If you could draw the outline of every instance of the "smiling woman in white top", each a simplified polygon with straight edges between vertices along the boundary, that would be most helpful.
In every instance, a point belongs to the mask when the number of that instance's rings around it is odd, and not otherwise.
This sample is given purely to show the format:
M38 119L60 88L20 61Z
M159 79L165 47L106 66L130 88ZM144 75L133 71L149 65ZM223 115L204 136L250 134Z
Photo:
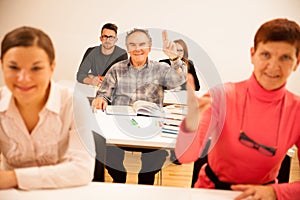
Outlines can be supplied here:
M55 58L54 49L50 38L42 31L38 29L30 27L20 27L6 34L1 44L1 63L6 86L0 88L0 151L1 155L0 176L0 189L12 188L16 187L22 189L56 188L76 186L88 184L93 179L94 162L93 151L88 151L77 131L81 127L76 127L74 120L72 100L73 96L71 92L67 89L63 88L51 81L52 74L55 68ZM91 132L85 131L84 137L92 137Z

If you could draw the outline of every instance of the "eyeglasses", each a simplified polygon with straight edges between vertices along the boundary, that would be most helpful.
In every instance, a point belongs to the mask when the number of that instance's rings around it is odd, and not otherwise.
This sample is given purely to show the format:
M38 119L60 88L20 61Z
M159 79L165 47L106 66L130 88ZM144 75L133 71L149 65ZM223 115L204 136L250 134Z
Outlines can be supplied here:
M267 156L274 156L276 153L277 148L271 147L266 146L258 143L253 140L246 135L245 132L241 132L239 139L240 142L244 145L248 147L253 148L257 150L261 153Z
M110 35L111 36L105 35L100 36L104 39L108 39L108 40L112 41L117 37Z

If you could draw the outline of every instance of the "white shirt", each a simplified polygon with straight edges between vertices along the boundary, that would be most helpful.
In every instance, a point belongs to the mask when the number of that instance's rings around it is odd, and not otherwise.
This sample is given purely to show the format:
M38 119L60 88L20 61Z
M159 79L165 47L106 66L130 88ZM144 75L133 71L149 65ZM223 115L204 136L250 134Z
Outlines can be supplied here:
M0 170L15 170L19 188L24 189L53 188L67 187L87 184L93 179L94 163L94 149L91 143L87 144L81 141L93 141L91 129L76 126L73 112L72 93L67 89L61 87L53 82L51 82L51 88L48 100L45 106L39 114L39 120L36 126L30 134L21 116L10 91L6 87L0 88L0 145L1 161ZM80 133L76 131L81 129Z

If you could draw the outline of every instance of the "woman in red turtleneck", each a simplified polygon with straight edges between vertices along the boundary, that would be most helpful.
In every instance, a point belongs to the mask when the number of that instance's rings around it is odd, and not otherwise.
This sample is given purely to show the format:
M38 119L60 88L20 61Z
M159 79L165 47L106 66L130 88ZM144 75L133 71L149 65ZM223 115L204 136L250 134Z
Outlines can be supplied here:
M236 83L228 83L221 87L216 87L210 90L210 96L207 95L201 98L197 98L192 91L191 87L188 87L188 113L186 118L182 123L175 150L177 156L182 163L195 161L199 156L208 137L212 137L212 147L208 154L208 164L204 165L200 171L195 187L239 190L243 192L236 199L248 198L253 199L297 199L300 195L300 182L281 184L276 184L276 178L280 169L280 165L287 152L294 144L300 148L300 124L296 121L300 119L300 97L290 92L285 88L286 82L291 72L297 69L300 59L300 26L294 22L286 19L276 19L265 23L257 31L254 42L254 46L251 50L251 60L254 67L254 71L250 79Z

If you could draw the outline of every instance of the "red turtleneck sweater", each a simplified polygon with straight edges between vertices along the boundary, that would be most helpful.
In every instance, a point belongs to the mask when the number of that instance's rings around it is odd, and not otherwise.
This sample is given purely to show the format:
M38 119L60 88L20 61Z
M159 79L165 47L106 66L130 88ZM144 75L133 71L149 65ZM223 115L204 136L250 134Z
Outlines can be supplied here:
M179 136L178 135L175 152L181 163L196 161L201 153L205 139L209 135L213 137L211 148L208 154L208 161L212 169L221 181L240 184L261 184L269 182L276 179L282 161L290 148L295 144L299 150L300 144L300 97L293 94L284 87L274 91L268 91L262 88L252 74L250 79L242 82L234 83L227 83L222 87L214 88L211 92L213 100L213 105L204 115L196 132L188 132L185 130L184 123L182 123ZM300 182L286 184L273 184L278 199L299 199L300 195ZM248 136L257 142L264 145L277 148L275 156L267 156L254 149L243 145L239 140L241 130L245 132ZM204 165L200 171L198 180L194 187L214 188L214 185L206 175ZM300 157L300 150L297 155Z

